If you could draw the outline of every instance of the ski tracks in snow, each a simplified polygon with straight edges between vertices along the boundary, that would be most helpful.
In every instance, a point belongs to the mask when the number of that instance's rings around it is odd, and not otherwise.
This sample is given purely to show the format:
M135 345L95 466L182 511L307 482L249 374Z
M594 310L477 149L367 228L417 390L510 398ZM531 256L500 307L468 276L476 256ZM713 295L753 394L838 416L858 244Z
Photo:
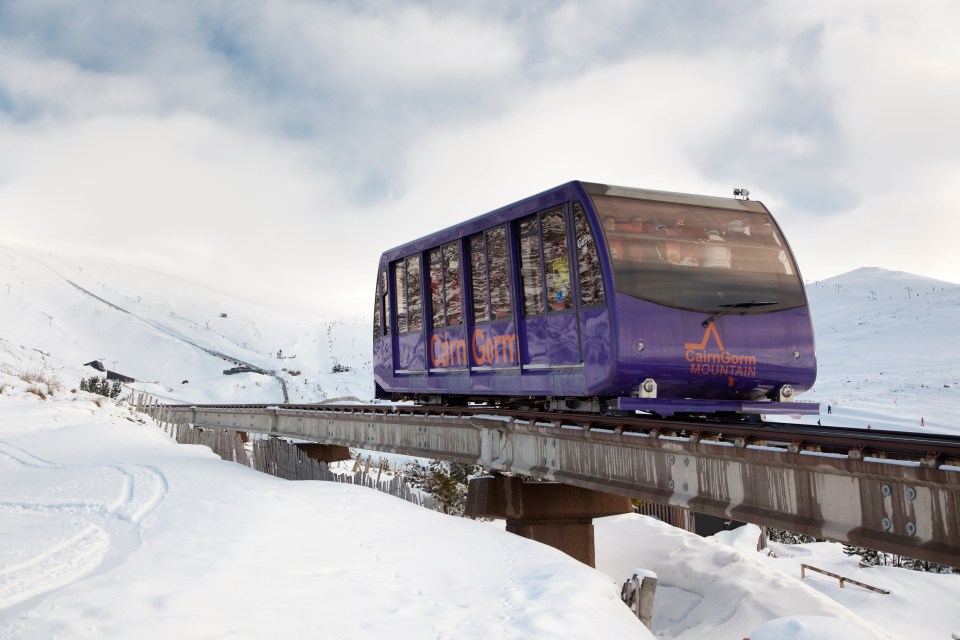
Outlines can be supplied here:
M113 550L134 548L137 543L114 538L119 537L138 539L140 521L161 502L168 490L166 478L157 470L148 466L118 463L112 464L64 465L48 462L6 442L0 440L0 539L29 540L17 545L0 547L0 610L72 583L96 570ZM29 538L4 535L8 527L10 532L28 530L35 534Z

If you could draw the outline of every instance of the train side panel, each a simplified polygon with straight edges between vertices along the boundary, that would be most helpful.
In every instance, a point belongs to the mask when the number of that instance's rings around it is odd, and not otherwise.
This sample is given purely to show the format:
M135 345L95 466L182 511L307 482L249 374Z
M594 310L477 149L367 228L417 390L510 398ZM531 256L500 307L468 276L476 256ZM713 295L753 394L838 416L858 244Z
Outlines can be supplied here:
M603 299L597 304L595 290L585 307L579 284L580 261L583 248L578 246L572 201L580 202L575 213L583 231L585 194L574 182L385 253L381 259L376 310L381 329L375 331L375 373L378 397L419 396L591 396L612 378L613 328L610 312ZM430 281L429 255L436 247L457 241L468 247L466 239L499 227L507 228L510 304L506 319L476 320L470 293L475 278L471 272L472 254L462 250L459 263L459 284L463 306L462 322L457 327L436 327L435 309L446 303L433 293L437 283ZM537 223L552 224L552 233L560 233L559 220L563 220L565 266L548 265L539 254L539 289L530 290L531 261L522 259L519 220L534 217ZM412 256L426 256L422 280L424 325L422 330L397 336L398 287L404 286L395 273ZM542 299L542 309L533 315L524 308L525 294ZM536 236L538 253L548 245L542 234ZM605 286L600 275L591 284L591 290ZM484 278L494 278L493 272L480 272ZM589 268L598 269L597 257ZM426 364L421 368L421 348Z

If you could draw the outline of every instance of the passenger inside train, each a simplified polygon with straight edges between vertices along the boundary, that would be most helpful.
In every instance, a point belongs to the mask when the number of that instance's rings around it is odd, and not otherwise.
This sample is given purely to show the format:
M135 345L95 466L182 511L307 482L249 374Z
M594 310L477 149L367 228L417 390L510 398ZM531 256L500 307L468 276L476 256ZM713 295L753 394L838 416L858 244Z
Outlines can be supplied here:
M761 223L759 228L739 219L731 219L732 212L698 214L693 222L685 217L672 218L644 218L620 219L612 215L604 216L604 229L612 259L618 261L665 263L679 266L758 271L774 271L786 274L793 273L782 242L769 223Z

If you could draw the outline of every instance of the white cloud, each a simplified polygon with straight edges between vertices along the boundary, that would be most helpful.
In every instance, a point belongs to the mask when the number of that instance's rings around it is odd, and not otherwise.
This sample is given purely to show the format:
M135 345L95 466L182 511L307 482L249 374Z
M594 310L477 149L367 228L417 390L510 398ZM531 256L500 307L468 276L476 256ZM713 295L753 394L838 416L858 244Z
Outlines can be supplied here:
M484 122L435 130L411 151L406 183L447 201L463 201L466 193L511 194L519 198L573 178L653 188L695 191L713 186L708 177L697 174L697 164L690 161L707 141L723 131L728 122L747 107L748 99L723 80L735 60L719 56L707 64L685 58L665 56L639 59L595 69L561 83L546 85L517 98L508 110ZM489 202L491 208L508 202Z
M882 5L862 19L845 22L826 31L824 44L829 63L824 65L823 74L835 97L837 115L843 126L844 142L848 145L864 189L911 179L926 172L927 164L947 160L955 165L958 161L956 119L960 105L960 68L954 62L960 58L960 45L955 36L960 20L960 8L955 4L921 3L907 12L891 12L892 7Z
M468 18L455 12L433 11L421 6L387 3L371 7L300 2L264 5L264 23L258 27L264 44L272 49L266 55L274 57L284 66L275 70L282 76L299 78L308 85L332 83L337 86L374 95L387 92L431 89L437 82L467 85L480 77L490 77L508 71L517 64L521 50L510 27L501 23Z
M768 12L772 22L789 33L816 29L818 46L807 59L807 78L827 101L832 122L829 138L828 171L798 187L813 193L834 188L825 181L833 181L855 198L851 207L833 214L810 216L801 205L775 195L773 203L797 253L805 277L821 279L864 265L875 265L960 282L960 263L955 260L952 237L960 233L960 225L953 213L960 201L954 178L960 174L960 141L954 121L960 106L960 70L951 62L960 58L960 45L954 36L960 24L960 8L955 3L931 1L906 6L895 2L818 3L775 3Z
M960 231L960 219L952 214L960 200L960 187L947 183L942 175L931 181L939 185L925 192L922 185L915 194L906 189L865 195L859 206L852 211L818 220L800 217L788 209L779 209L778 218L786 233L797 256L803 274L807 279L820 280L864 266L876 266L919 274L952 282L960 281L956 246Z
M315 271L318 277L341 272L326 255L340 243L337 232L343 221L336 213L342 202L335 187L313 170L308 150L299 145L226 128L196 115L180 114L165 118L94 118L75 125L0 137L0 143L17 158L16 168L7 166L7 179L0 186L0 205L7 214L4 235L22 239L42 237L50 246L78 250L87 247L200 281L232 284L237 290L266 292L288 286L287 275Z
M85 117L104 111L121 111L134 112L151 108L156 101L150 85L134 77L126 78L86 71L67 61L55 59L40 59L8 54L0 54L0 68L8 69L0 78L3 87L8 94L17 96L17 102L22 105L16 114L22 117L41 115L44 119Z
M951 2L770 3L745 11L621 2L414 4L289 2L210 4L70 3L0 6L0 201L6 237L111 251L199 277L218 277L240 291L291 298L308 285L310 299L336 296L366 313L375 261L381 250L573 178L721 196L745 186L771 207L797 251L805 276L824 277L868 263L960 281L960 266L948 258L960 157L954 115L960 108L957 32L960 15Z

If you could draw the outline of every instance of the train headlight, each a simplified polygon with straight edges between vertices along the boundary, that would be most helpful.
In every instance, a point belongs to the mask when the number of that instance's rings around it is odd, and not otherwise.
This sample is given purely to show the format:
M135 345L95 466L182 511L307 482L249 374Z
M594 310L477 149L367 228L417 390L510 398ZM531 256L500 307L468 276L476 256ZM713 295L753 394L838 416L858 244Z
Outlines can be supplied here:
M778 393L778 400L782 402L791 402L794 398L795 392L792 386L788 384L784 384L786 385L781 386Z
M794 359L799 359L801 355L800 352L795 350L795 351L792 352L792 355Z
M639 353L640 352L644 351L645 348L645 344L641 341L636 343L636 349Z

